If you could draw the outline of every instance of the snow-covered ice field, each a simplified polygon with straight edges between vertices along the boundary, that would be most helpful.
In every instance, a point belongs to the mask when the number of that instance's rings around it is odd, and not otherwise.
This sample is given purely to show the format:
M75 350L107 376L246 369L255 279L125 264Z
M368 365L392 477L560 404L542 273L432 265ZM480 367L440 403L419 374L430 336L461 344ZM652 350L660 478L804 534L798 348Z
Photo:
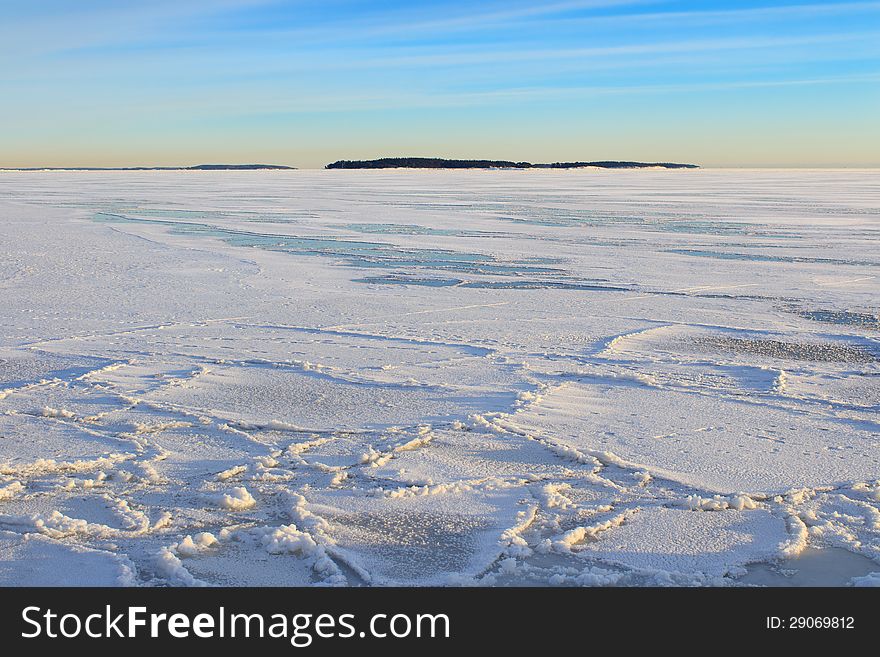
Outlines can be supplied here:
M877 171L694 171L0 172L0 583L80 585L620 585L879 584L880 580L880 186Z

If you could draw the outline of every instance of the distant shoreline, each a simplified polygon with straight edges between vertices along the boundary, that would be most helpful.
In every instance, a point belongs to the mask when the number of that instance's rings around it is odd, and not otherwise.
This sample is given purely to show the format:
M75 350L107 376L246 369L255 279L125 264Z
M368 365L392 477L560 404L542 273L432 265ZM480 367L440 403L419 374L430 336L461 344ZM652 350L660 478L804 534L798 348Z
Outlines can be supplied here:
M665 162L611 161L583 161L544 163L535 164L523 161L518 162L499 160L427 158L416 157L404 157L400 158L382 158L370 160L340 160L326 165L324 169L377 169L400 168L437 169L562 169L589 168L620 169L662 168L669 169L696 169L699 165Z
M544 163L517 162L500 160L426 158L401 157L403 158L382 158L370 160L339 160L326 165L322 168L326 170L342 169L537 169L584 169L588 168L611 169L698 169L699 165L667 162L609 161L583 161ZM119 171L247 171L270 170L298 170L294 166L267 164L201 164L192 166L130 166L108 167L77 166L61 167L0 167L0 171L38 172L65 171L73 172L80 171Z

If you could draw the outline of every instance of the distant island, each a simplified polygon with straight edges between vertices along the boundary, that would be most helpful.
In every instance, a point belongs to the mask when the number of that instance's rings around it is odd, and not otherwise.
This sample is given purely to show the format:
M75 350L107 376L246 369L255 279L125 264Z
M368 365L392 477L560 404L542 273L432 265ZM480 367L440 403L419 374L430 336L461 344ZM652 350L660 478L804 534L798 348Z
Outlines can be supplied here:
M282 165L262 164L202 164L193 166L157 166L153 167L145 166L119 167L44 167L10 168L0 167L0 170L15 171L208 171L231 170L292 170L296 167Z
M698 169L699 165L684 163L658 162L616 161L594 161L592 162L564 162L533 164L531 168L546 168L559 169L582 168L632 169L645 168L686 169Z
M543 163L518 162L502 160L428 158L423 157L391 157L369 160L341 160L325 165L324 169L376 169L399 168L426 169L571 169L582 168L627 169L655 168L672 169L697 169L698 165L681 163L622 161L586 161ZM0 171L38 172L43 171L238 171L265 170L296 170L296 167L270 164L201 164L192 166L139 166L117 167L0 167Z
M449 169L498 168L526 169L535 168L563 169L584 168L629 169L638 168L697 169L699 165L663 162L652 163L629 161L558 162L533 164L525 161L517 162L500 160L454 159L411 157L401 157L399 158L382 158L371 160L340 160L326 165L325 169L364 169L409 168Z

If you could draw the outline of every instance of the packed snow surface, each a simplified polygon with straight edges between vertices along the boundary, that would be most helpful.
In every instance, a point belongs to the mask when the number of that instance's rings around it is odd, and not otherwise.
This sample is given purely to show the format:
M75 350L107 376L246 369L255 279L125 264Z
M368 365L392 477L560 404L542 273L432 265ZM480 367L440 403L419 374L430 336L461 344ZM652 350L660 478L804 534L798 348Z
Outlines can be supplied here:
M880 185L871 171L687 171L0 172L0 583L7 585L749 585L777 582L818 558L841 561L839 584L880 584ZM808 568L791 582L812 583Z

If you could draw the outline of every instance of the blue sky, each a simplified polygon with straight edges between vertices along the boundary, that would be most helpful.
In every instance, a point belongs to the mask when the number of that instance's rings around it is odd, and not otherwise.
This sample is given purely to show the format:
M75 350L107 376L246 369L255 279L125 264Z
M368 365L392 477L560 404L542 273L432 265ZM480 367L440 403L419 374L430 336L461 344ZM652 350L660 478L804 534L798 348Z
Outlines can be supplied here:
M406 155L524 159L532 161L615 159L686 161L711 166L880 166L880 2L677 2L642 0L381 1L139 0L0 0L0 166L178 164L209 162L268 162L315 168L335 159Z

